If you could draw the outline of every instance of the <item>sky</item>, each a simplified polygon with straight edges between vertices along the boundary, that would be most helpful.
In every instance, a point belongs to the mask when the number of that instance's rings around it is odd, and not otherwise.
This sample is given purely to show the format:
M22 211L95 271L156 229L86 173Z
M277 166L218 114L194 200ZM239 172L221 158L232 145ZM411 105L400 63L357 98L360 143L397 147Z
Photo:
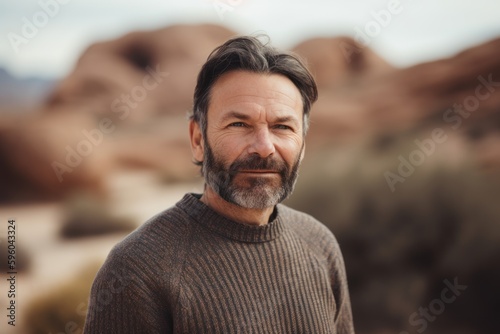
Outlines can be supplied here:
M4 68L17 77L35 77L62 78L71 71L82 52L93 42L117 38L133 30L152 30L178 23L202 23L209 22L224 25L243 34L267 33L275 46L288 49L307 38L316 37L352 36L356 38L395 66L404 67L453 55L462 50L500 36L500 1L495 0L274 0L50 0L0 0L0 68Z

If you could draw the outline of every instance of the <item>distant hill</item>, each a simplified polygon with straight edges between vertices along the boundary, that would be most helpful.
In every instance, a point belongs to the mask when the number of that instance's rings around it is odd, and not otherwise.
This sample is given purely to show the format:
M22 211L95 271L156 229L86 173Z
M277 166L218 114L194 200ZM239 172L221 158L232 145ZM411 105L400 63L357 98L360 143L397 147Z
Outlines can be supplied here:
M20 79L14 77L7 71L3 68L0 68L0 110L11 109L30 109L39 105L43 104L55 85L56 81L55 79L49 79L33 77Z

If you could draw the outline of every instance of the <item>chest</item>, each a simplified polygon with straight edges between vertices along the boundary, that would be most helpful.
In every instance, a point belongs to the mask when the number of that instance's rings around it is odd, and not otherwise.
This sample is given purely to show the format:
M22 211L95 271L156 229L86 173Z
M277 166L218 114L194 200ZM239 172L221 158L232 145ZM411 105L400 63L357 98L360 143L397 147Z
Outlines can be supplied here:
M333 321L336 308L327 263L313 254L306 246L297 241L283 243L244 244L223 244L205 245L204 249L193 248L183 270L177 307L174 323L178 333L334 333Z

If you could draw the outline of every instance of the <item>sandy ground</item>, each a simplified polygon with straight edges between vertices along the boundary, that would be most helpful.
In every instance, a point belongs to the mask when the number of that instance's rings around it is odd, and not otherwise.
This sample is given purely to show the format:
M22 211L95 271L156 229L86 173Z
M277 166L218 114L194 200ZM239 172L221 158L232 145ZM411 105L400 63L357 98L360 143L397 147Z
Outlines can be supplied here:
M8 326L6 309L8 301L7 294L9 289L7 280L8 276L5 272L0 273L0 303L1 315L0 334L23 333L20 326L23 320L23 311L30 300L54 288L75 276L87 265L104 260L111 248L127 234L125 233L112 234L96 237L67 240L60 238L58 234L62 218L62 203L54 203L32 205L0 206L0 219L3 227L0 232L0 236L5 236L7 232L7 220L14 218L17 225L16 238L17 246L22 247L31 258L31 264L28 272L16 275L16 327ZM173 205L187 192L201 192L201 184L179 184L173 185L159 184L153 174L146 172L116 174L109 182L109 186L111 197L111 211L115 214L132 218L139 225L155 214ZM6 261L6 245L1 245L1 261Z

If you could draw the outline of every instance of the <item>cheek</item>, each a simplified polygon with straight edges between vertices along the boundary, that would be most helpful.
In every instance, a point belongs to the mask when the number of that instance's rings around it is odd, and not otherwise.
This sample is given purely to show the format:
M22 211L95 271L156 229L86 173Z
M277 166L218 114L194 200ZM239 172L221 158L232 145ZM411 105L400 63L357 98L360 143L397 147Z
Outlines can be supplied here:
M214 136L209 142L213 152L215 156L220 158L226 163L231 163L241 156L245 149L245 144L242 139L242 136L238 136L223 134L224 135Z
M287 138L289 139L280 141L277 145L279 147L278 150L281 156L289 165L293 165L299 158L301 153L302 145L303 147L303 142L301 138Z

